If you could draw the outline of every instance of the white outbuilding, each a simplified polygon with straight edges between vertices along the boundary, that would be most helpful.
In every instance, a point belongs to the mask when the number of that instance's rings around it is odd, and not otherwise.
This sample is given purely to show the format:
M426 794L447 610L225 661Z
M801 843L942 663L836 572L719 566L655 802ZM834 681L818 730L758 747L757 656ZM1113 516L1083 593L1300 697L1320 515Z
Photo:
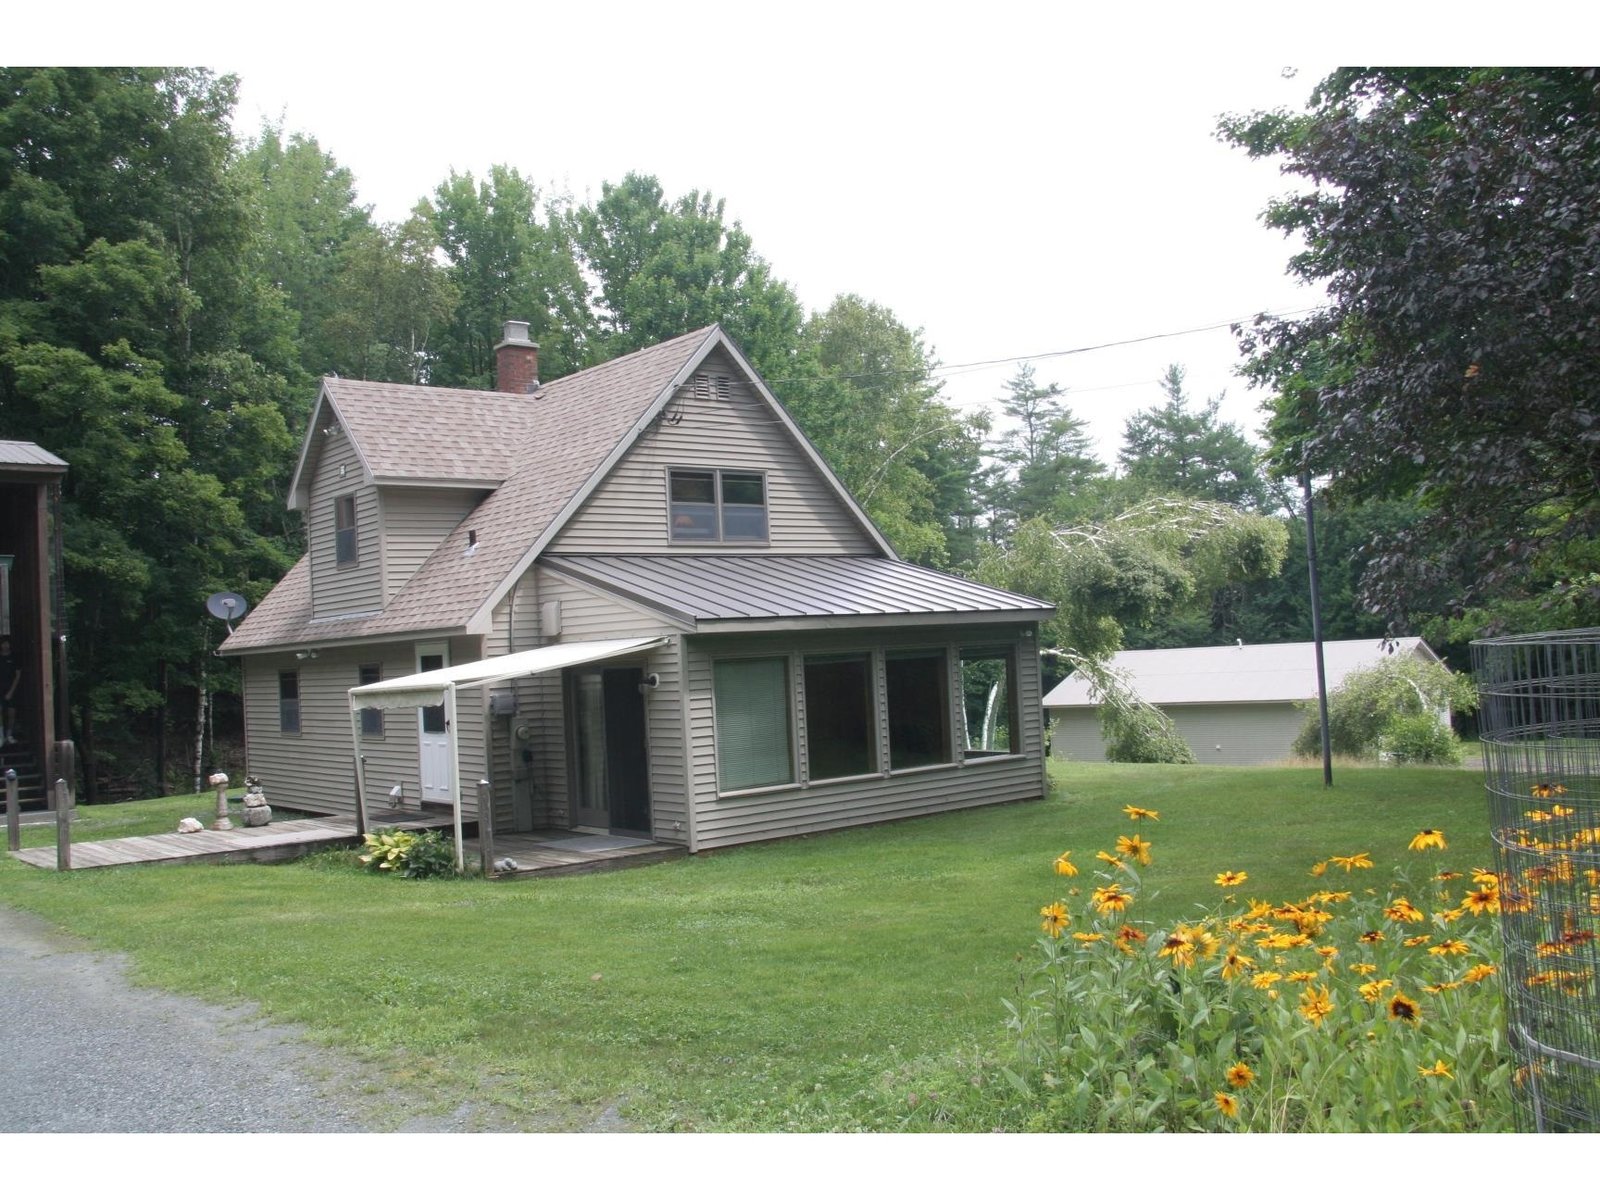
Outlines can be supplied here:
M1192 648L1122 651L1107 664L1126 679L1141 698L1166 712L1201 764L1253 765L1290 759L1293 743L1307 716L1302 704L1317 698L1314 642L1271 645L1232 645ZM1043 702L1052 724L1052 756L1079 761L1105 761L1096 703L1085 678L1073 675L1050 691ZM1438 663L1438 656L1418 637L1383 640L1376 638L1324 642L1324 659L1328 691L1334 691L1352 671L1375 666L1388 658L1407 655Z

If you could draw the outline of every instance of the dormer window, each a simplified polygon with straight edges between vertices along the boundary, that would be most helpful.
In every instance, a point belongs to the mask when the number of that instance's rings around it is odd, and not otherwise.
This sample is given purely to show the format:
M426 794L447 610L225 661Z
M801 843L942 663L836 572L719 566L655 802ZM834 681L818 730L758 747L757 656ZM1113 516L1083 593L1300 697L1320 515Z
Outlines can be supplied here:
M359 561L356 518L356 497L352 494L338 497L334 501L334 514L336 565L340 567L354 565Z
M748 471L673 469L669 471L669 502L670 540L689 542L764 543L769 539L764 473Z

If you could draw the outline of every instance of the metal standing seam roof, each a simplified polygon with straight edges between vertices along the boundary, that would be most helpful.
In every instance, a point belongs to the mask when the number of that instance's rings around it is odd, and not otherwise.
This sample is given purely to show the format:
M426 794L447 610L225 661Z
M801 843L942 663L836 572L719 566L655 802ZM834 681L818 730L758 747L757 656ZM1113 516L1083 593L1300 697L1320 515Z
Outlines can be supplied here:
M13 467L51 473L56 473L68 469L68 463L34 443L23 441L0 440L0 467Z
M1125 676L1141 698L1154 705L1303 701L1317 695L1314 642L1299 642L1271 645L1236 645L1118 652L1106 665ZM1385 640L1376 638L1324 642L1324 658L1327 687L1332 691L1353 671L1372 666L1396 655L1410 655L1437 662L1437 655L1418 637ZM1052 689L1043 700L1046 708L1094 707L1087 679L1074 675Z
M657 610L702 627L708 622L802 618L983 614L1038 617L1054 610L1049 603L904 562L867 556L683 555L547 556L542 564L621 594Z
M547 384L536 395L517 397L528 412L514 448L515 470L435 550L381 613L314 619L311 606L309 556L304 556L218 649L226 654L283 646L462 628L675 378L676 374L717 331L711 326ZM381 390L346 389L339 404L352 428L360 427L368 414L354 415L366 401L375 400L388 412L394 394L410 395L415 409L432 403L437 388L385 384ZM427 463L427 446L414 442L416 475L437 477ZM468 555L468 530L477 533L476 544Z

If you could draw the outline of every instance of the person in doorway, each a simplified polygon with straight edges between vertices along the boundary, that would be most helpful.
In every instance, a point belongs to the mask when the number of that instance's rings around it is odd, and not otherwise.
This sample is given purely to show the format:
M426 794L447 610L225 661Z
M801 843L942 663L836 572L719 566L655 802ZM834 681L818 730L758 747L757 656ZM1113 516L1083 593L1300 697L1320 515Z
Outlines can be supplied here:
M23 673L20 661L14 653L13 645L9 637L0 638L0 714L3 718L3 744L14 745L18 743L18 709L22 696Z

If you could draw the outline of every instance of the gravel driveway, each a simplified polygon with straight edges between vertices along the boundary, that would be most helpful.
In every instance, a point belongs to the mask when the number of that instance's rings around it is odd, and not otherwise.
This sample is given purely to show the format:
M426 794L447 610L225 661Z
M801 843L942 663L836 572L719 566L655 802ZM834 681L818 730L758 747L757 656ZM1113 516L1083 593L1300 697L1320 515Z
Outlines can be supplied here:
M389 1089L365 1087L373 1077L371 1069L303 1039L298 1030L262 1022L248 1007L228 1008L130 984L119 956L90 951L35 917L0 906L0 1115L0 1132L241 1132L354 1133L380 1129L408 1132L462 1132L494 1124L474 1107L440 1117L410 1113Z

